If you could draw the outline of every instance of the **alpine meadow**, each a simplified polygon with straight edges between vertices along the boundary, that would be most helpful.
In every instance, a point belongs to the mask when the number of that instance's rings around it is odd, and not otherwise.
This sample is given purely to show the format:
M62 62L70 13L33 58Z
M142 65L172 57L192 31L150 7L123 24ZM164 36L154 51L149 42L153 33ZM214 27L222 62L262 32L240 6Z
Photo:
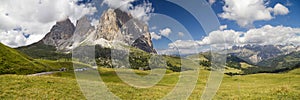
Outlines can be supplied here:
M186 1L178 0L20 0L2 0L0 6L0 100L77 100L96 99L113 100L117 99L132 100L156 100L160 99L173 100L196 100L200 99L208 100L300 100L300 29L299 18L300 2L296 0L190 0Z

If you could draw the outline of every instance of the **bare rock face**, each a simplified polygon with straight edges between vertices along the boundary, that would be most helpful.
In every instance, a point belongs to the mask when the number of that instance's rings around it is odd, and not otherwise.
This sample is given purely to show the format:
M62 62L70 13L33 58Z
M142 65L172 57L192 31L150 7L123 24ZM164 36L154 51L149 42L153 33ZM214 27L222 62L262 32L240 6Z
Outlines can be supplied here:
M72 22L68 19L64 20L56 23L57 24L53 26L49 33L47 33L47 34L42 40L44 44L53 46L57 47L57 50L63 50L69 45L70 45L68 41L72 37L75 30L75 27Z
M87 16L85 16L81 18L77 21L76 26L76 28L74 32L74 34L81 36L79 37L84 37L90 34L86 34L89 32L87 31L94 30L94 28L91 24Z
M96 31L97 35L96 34L95 40L102 38L106 39L106 40L110 41L114 40L117 36L118 35L120 34L120 29L117 23L116 13L111 9L109 9L109 10L105 12L102 16L100 20L100 24L97 27Z
M81 42L87 38L87 36L88 36L92 33L90 32L95 30L95 29L91 24L91 23L87 16L85 16L81 18L77 21L76 25L76 29L75 29L73 37L72 38L71 37L69 41L72 45L69 46L70 50L71 49L80 45Z
M107 40L110 41L119 41L137 48L150 53L156 53L156 51L153 47L153 46L150 33L147 24L143 23L143 22L133 18L131 15L118 9L110 9L105 12L102 15L100 22L95 31L96 35L97 34L94 38L94 40L97 40L102 38Z
M84 43L84 42L88 41L94 44L107 45L103 47L110 47L110 43L117 41L117 42L121 43L138 48L144 51L151 53L157 53L153 46L150 33L147 24L134 18L129 14L118 9L109 9L103 13L100 19L98 24L96 26L92 26L90 20L85 16L78 20L75 27L72 22L68 19L56 23L52 28L48 34L41 40L44 44L49 45L56 47L57 51L68 52Z
M152 43L150 33L146 33L146 34L141 36L141 37L134 41L134 44L133 42L132 46L140 49L146 52L155 53L157 53L155 49L153 47ZM150 40L151 42L149 42Z

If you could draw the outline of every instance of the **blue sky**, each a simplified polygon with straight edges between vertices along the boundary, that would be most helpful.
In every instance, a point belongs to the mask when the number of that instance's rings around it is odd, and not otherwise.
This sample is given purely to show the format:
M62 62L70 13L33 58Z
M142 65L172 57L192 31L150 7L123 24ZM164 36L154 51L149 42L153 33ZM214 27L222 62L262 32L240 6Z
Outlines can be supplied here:
M273 44L285 44L289 43L300 44L300 17L300 0L187 0L101 0L30 0L26 1L12 0L5 0L0 5L0 21L2 22L0 28L0 42L11 47L17 47L31 44L40 40L45 36L56 22L68 16L74 24L81 17L85 15L91 16L95 19L99 19L103 11L110 7L115 8L122 5L121 9L133 14L142 14L141 20L146 21L149 25L150 31L153 38L154 47L161 53L171 53L181 48L186 53L194 53L198 50L189 49L196 45L199 50L207 50L209 45L216 45L225 43L229 46L233 45L256 44L264 45ZM220 37L226 39L221 42ZM154 9L150 12L148 8ZM136 10L140 12L133 12ZM23 18L25 14L27 17Z
M287 15L281 16L276 16L274 19L266 21L258 21L254 22L254 26L257 28L263 26L267 24L275 26L280 25L294 27L300 27L300 20L296 20L300 18L300 12L299 14L300 8L300 1L298 0L270 0L270 3L267 5L265 6L273 7L278 3L280 3L286 6L290 11L291 12ZM242 31L246 31L248 30L247 28L243 28L236 24L235 21L231 21L229 20L223 19L219 17L219 20L222 25L226 24L227 26L228 24L228 29L238 30ZM211 6L214 10L216 14L222 13L223 11L222 7L224 6L224 2L221 0L217 0L216 3L215 3Z
M226 30L233 30L236 32L246 32L250 30L259 29L267 25L273 26L274 27L279 26L295 28L300 28L300 20L296 20L300 18L300 12L299 14L300 8L300 1L298 0L265 0L263 5L267 8L274 8L275 5L279 3L280 4L284 6L289 10L289 14L275 15L275 13L270 11L270 13L272 17L271 19L263 20L254 20L252 24L250 26L252 27L245 27L238 24L236 20L233 20L222 18L218 15L224 12L223 7L224 6L226 1L221 0L217 0L215 3L211 4L211 8L212 8L220 23L220 25L225 25L227 26ZM197 41L202 39L208 35L206 34L210 34L209 32L205 33L200 23L197 22L197 21L191 14L181 7L175 4L173 4L167 1L161 0L150 0L151 3L153 3L153 8L155 9L154 13L158 13L166 15L172 18L177 21L185 27L178 27L182 25L169 25L169 27L172 31L171 35L167 38L168 37L162 37L161 39L157 40L154 39L153 41L156 49L160 50L167 49L169 48L169 44L176 41L170 41L170 37L178 35L176 34L179 32L185 32L193 37L194 41ZM161 26L155 30L150 30L158 33L162 29L168 27L168 25L164 25L164 21L162 20L153 20L155 22L151 22L152 20L150 20L150 22L155 24L150 24L150 27L157 26ZM177 40L188 40L191 38L177 38ZM175 23L177 22L172 22L165 20L166 23L171 24ZM199 6L199 12L203 12L204 15L206 13L201 10L201 6ZM202 48L206 48L204 45ZM160 18L163 19L165 18Z
M176 41L177 40L199 40L208 34L203 29L201 25L201 24L205 24L207 26L212 26L206 29L210 31L218 29L219 26L214 24L210 25L209 21L207 22L198 22L196 18L186 9L181 6L166 0L147 0L146 3L150 3L152 4L153 12L151 12L151 19L148 21L149 23L150 32L153 32L157 34L160 34L160 30L161 31L165 29L170 29L171 31L168 36L160 35L162 37L159 39L153 39L154 47L158 50L162 50L167 49L169 48L169 44ZM188 5L194 6L199 12L200 16L208 16L207 13L206 9L210 8L210 5L206 2L207 1L203 2L205 0L193 0L190 2L196 2L200 5L187 2L184 2ZM85 1L85 0L80 3L88 3L93 2L97 5L98 11L94 16L98 18L102 14L103 10L107 9L107 5L99 5L101 1L102 0L90 1ZM146 0L137 0L133 2L132 1L133 6L141 5L146 2L144 1ZM210 20L210 18L208 17L207 18L203 17L199 19L206 20ZM180 36L179 33L183 33L184 35L185 36ZM216 17L216 16L211 14L209 16L213 16ZM218 22L213 22L216 23Z

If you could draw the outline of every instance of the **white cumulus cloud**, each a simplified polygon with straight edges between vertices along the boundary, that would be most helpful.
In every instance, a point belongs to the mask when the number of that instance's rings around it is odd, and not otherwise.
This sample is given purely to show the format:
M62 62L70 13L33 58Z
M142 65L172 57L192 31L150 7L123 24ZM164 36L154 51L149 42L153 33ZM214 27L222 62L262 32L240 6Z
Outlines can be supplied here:
M280 14L283 15L288 14L288 9L284 6L280 4L277 4L274 8L270 7L267 7L267 2L266 4L265 0L223 0L225 1L225 5L223 7L224 12L220 14L219 13L219 17L224 18L222 19L227 19L236 21L238 25L239 25L242 27L251 27L254 21L266 20L270 20L275 17L273 16L272 15L273 12L275 16L276 15Z
M284 6L281 4L277 3L274 7L273 11L274 9L274 15L285 15L289 13L289 12L288 8Z
M242 34L241 32L237 32L233 30L222 30L224 31L217 30L219 31L214 31L210 33L209 34L208 36L203 38L202 40L198 42L200 45L204 45L217 44L221 44L226 42L227 43L233 44L238 42L239 41L238 39L241 34Z
M151 16L149 15L155 10L152 7L152 3L150 3L146 1L144 1L144 3L139 5L133 6L132 2L137 1L135 0L104 0L102 4L106 4L111 8L115 9L119 9L125 12L130 13L133 17L145 22L146 23L148 22Z
M152 39L158 40L161 39L161 36L155 33L156 32L151 32L150 34Z
M165 54L169 55L176 54L182 54L184 55L189 54L193 54L198 53L203 51L207 51L211 49L207 47L201 47L198 42L200 41L188 40L178 40L174 42L173 42L168 45L169 47L169 48L162 50L158 50L158 53L161 54Z
M300 45L300 28L296 28L281 26L276 26L266 25L260 28L252 29L251 29L245 32L236 31L234 30L219 30L211 32L209 35L200 40L178 40L174 42L169 44L169 48L164 50L160 50L159 52L165 54L172 54L178 52L178 50L184 51L186 54L193 53L197 53L201 51L210 50L207 46L211 46L215 47L222 46L220 47L224 49L225 45L230 48L231 46L238 45L254 44L257 45L284 45L289 44ZM198 50L194 49L197 48Z
M133 7L133 5L131 3L137 0L104 0L102 4L102 5L105 4L106 4L110 7L114 9L120 8L118 9L121 9L123 11L128 11L129 8Z
M262 27L255 29L251 29L245 32L240 32L232 30L214 31L212 32L206 37L200 41L199 40L200 45L220 44L223 44L224 42L224 38L223 40L219 37L221 36L225 38L225 40L226 44L235 45L251 44L266 45L277 45L292 44L299 45L300 43L299 36L300 38L300 28L295 28L280 26L276 26L266 25Z
M185 34L182 32L178 32L178 36L183 37Z
M27 45L31 44L38 41L43 38L44 35L49 32L51 28L55 23L57 21L65 20L68 16L72 20L73 24L78 19L87 14L92 14L96 12L96 8L89 5L76 5L77 0L2 0L0 4L0 42L7 45L11 47L15 47ZM30 34L29 38L25 38L22 34Z
M169 48L176 48L185 49L192 48L198 45L198 42L197 41L189 40L178 40L174 42L169 44Z
M152 38L153 39L158 40L162 38L162 36L168 37L172 32L173 31L169 28L167 28L159 30L159 33L158 34L154 32L152 32L150 33ZM180 36L184 36L184 33L180 32L177 34ZM156 28L158 27L153 27Z
M162 30L161 29L159 34L164 36L167 37L172 33L172 30L170 28L166 28Z
M219 30L222 30L227 29L227 25L221 25L219 28Z

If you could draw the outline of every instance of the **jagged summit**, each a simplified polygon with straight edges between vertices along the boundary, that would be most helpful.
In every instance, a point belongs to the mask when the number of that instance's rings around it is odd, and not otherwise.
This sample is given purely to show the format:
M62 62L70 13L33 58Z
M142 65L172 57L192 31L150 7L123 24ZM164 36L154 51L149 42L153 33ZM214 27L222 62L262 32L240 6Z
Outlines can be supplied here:
M97 25L92 26L90 21L87 16L82 17L77 21L76 26L68 19L58 22L54 25L50 31L40 42L42 42L46 45L50 45L56 47L57 51L65 52L69 52L73 49L83 44L98 44L104 47L110 47L111 44L116 41L130 46L135 47L147 52L152 53L156 53L156 51L153 47L151 36L149 30L148 25L141 21L132 17L131 15L118 9L109 9L103 13Z
M155 48L154 50L153 46L150 33L147 24L143 23L143 22L133 18L130 14L124 12L118 9L109 9L104 13L103 13L99 23L95 32L97 34L94 39L95 40L103 38L109 41L120 41L127 44L145 51L147 52L156 53Z
M62 21L55 23L57 24L53 26L49 33L47 33L47 35L40 41L43 41L44 44L53 46L57 47L57 50L63 50L69 45L68 43L69 39L73 36L75 30L75 26L74 25L70 20L71 19L67 19Z

